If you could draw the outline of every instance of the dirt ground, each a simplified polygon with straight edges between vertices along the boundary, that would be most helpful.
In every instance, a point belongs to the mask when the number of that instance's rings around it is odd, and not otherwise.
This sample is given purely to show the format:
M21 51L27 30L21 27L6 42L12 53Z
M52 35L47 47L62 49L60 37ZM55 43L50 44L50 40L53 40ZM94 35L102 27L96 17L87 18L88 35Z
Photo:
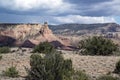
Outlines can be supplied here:
M75 70L79 70L83 71L87 74L93 77L97 77L105 74L112 73L115 67L116 62L119 60L120 60L120 57L114 56L82 56L77 54L73 54L73 52L71 51L63 51L64 54L61 55L63 55L65 59L71 59L73 63L73 67ZM24 52L23 54L15 53L2 54L3 56L2 60L0 60L0 75L2 75L2 71L7 69L8 68L13 65L14 66L16 66L20 76L23 77L27 75L25 68L25 67L30 68L29 61L30 63L30 57L31 53ZM8 78L7 78L0 76L0 80L25 80L21 78L12 79Z

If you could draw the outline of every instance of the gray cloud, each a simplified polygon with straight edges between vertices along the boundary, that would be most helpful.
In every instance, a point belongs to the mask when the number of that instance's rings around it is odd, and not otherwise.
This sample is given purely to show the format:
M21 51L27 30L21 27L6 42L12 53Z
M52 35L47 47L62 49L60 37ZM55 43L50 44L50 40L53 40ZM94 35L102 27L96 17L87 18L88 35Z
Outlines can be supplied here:
M4 9L5 10L0 10L1 13L5 12L14 14L33 15L39 15L37 16L42 15L40 16L47 15L74 15L91 16L113 16L120 15L119 12L120 14L120 8L119 10L120 5L120 1L118 0L0 0L0 9Z
M112 1L113 0L66 0L69 2L77 4L90 4L88 6L91 4L95 4L100 3Z
M75 11L74 7L76 6L67 2L65 2L62 0L0 0L0 7L4 9L9 10L11 12L19 14L22 14L23 12L29 15L29 14L34 13L40 13L46 15L44 14L49 15L49 14L51 15L57 13L55 14L59 14L71 12Z
M117 16L115 15L119 16L120 14L120 8L119 10L120 5L120 1L118 0L103 0L105 1L101 0L83 0L85 1L81 0L77 3L75 4L79 6L75 9L79 10L79 14L78 12L79 15L90 16ZM79 0L74 0L77 1Z
M120 8L119 10L120 5L120 1L118 0L0 0L0 21L3 22L35 22L39 23L40 22L47 21L51 23L62 23L66 22L66 23L70 22L79 23L91 23L112 22L116 22L114 18L111 16L120 16Z

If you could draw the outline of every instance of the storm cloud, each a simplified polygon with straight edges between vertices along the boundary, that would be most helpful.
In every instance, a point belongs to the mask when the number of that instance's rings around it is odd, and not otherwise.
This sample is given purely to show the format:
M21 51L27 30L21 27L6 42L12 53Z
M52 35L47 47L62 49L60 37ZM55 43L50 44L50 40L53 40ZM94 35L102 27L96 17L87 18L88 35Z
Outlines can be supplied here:
M101 23L112 22L116 22L115 16L120 16L120 8L119 10L120 5L120 1L118 0L0 0L0 22L20 22L24 23L31 22L35 22L40 23L44 21L47 21L54 24L65 23L71 22L76 23Z

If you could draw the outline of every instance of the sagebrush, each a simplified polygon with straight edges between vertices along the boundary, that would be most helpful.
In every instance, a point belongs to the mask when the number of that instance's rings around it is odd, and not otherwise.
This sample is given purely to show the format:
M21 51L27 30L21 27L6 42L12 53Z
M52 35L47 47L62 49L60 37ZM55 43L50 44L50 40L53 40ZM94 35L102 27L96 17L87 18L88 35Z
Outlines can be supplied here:
M79 47L81 51L82 54L87 55L105 55L103 56L109 55L113 55L115 51L116 53L118 50L118 45L115 44L115 42L114 44L112 40L104 38L105 37L100 37L94 36L94 37L83 40L82 39L79 43Z
M0 55L0 61L2 59L2 55Z
M46 53L44 54L48 53L51 53L55 51L55 48L52 46L54 45L52 45L48 42L44 42L42 43L38 44L40 45L35 46L34 51L33 49L33 53Z
M18 74L18 70L17 72L16 67L12 67L14 66L10 67L4 71L3 70L3 75L6 76L14 78L14 77L18 77L19 75Z
M0 53L9 53L10 52L10 48L8 47L0 47Z
M46 56L42 57L41 55L37 54L35 54L31 55L30 63L31 69L29 72L28 78L26 79L31 80L71 80L72 65L72 61L70 60L64 60L62 56L60 54L56 54L55 53L51 54L47 54Z
M116 64L114 72L118 74L120 74L120 59Z

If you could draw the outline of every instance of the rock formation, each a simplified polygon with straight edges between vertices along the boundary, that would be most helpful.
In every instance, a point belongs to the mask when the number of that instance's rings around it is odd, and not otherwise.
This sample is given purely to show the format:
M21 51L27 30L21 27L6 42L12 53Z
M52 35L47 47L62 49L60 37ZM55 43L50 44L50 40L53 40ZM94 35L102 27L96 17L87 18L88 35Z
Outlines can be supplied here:
M67 49L66 45L67 46L71 46L69 44L63 41L54 35L50 29L49 28L47 23L43 24L44 25L40 24L0 24L0 45L3 45L2 36L4 36L4 41L8 41L4 43L8 43L9 42L8 37L15 40L14 41L14 42L11 43L16 46L21 46L25 47L27 46L28 48L30 43L30 47L34 45L34 44L36 45L40 43L41 42L47 41L52 43L55 47L59 47Z

